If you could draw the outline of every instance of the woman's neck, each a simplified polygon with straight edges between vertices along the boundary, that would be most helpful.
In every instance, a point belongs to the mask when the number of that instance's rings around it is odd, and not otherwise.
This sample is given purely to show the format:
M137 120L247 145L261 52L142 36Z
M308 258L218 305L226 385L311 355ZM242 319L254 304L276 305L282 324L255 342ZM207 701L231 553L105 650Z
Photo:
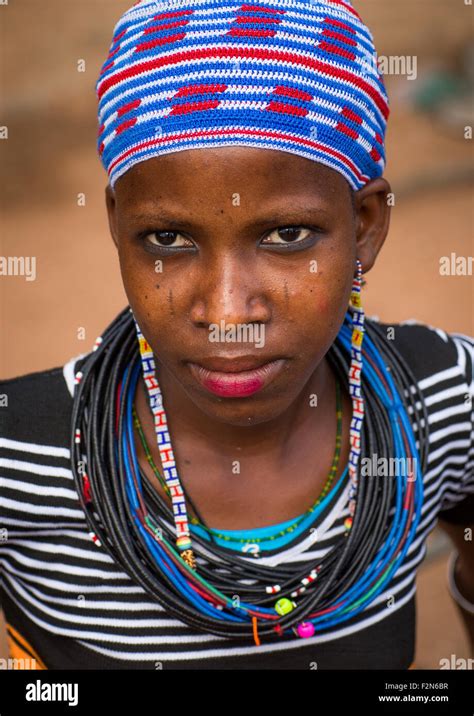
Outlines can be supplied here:
M160 381L179 475L186 492L208 526L217 529L251 529L278 523L299 516L313 505L325 485L334 456L336 433L336 413L335 378L328 363L304 386L296 404L277 420L248 427L227 425L213 421L200 413L200 421L193 420L194 413L169 391L162 374ZM163 473L145 386L141 381L138 386L135 404L153 459L159 471ZM337 478L341 475L347 463L349 451L350 397L343 393L343 436ZM147 461L139 441L136 436L137 451L140 464L156 489L163 495L163 490ZM310 407L309 397L312 393L318 396L317 407Z
M185 442L188 446L192 444L198 449L208 450L214 458L234 456L238 450L248 456L263 456L267 464L281 464L290 451L294 437L308 429L315 435L320 432L324 433L324 427L329 423L332 435L334 410L327 411L329 407L334 405L335 379L328 360L324 358L305 384L295 401L282 413L275 418L258 422L249 411L248 424L231 424L222 422L208 415L196 406L173 376L161 366L157 366L157 377L162 393L172 444L176 447ZM140 378L135 399L137 411L147 436L153 438L152 445L156 443L151 412L144 382Z

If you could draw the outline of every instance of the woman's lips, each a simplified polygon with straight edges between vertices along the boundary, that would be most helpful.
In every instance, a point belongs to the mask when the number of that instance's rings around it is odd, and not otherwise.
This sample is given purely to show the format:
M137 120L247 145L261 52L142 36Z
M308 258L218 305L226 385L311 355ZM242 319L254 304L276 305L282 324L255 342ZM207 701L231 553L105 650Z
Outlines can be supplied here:
M254 394L270 383L277 375L285 363L285 359L278 359L267 363L255 369L235 372L211 371L197 364L189 363L190 368L193 374L202 385L208 390L214 394L223 397L246 397Z

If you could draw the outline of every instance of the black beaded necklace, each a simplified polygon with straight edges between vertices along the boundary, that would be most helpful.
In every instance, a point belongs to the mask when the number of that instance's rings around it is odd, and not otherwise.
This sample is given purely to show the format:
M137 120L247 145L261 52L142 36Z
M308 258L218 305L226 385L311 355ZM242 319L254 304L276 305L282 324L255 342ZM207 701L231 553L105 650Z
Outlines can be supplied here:
M172 565L183 567L172 554L167 569L159 569L149 541L137 525L137 515L149 515L148 525L155 525L164 546L176 540L171 508L146 479L142 481L142 501L138 511L131 506L127 493L127 457L124 453L127 399L140 362L132 315L128 307L111 323L92 352L82 361L75 391L72 420L71 466L78 493L93 536L130 577L174 616L201 631L245 640L254 637L257 620L259 638L290 632L306 618L321 620L320 632L329 624L324 614L346 599L349 606L337 619L348 619L350 610L357 607L356 592L360 596L365 576L371 574L378 555L389 550L394 518L389 514L401 484L393 480L369 476L360 481L352 528L325 556L315 561L308 579L308 567L296 562L270 566L248 557L230 554L196 535L193 540L197 560L196 573L185 565L186 573L199 594L199 584L210 586L218 601L225 595L226 603L203 612L201 603L183 597L183 585L175 572L169 572ZM398 393L396 398L416 425L422 474L425 470L428 421L423 399L407 366L379 326L369 322L365 329L371 345L390 374ZM395 452L393 426L380 391L374 381L366 379L363 386L366 414L362 432L362 454L391 457ZM337 338L327 355L338 378L347 387L348 358ZM276 592L297 596L296 606L282 615L275 612L274 601ZM233 609L236 619L224 620L218 616L218 609ZM403 535L405 542L413 515L411 511ZM251 616L252 624L242 618L244 605ZM371 596L375 591L373 579L366 584ZM144 478L139 465L136 478ZM232 597L237 594L237 604L232 607ZM400 546L394 556L404 555ZM87 475L80 467L85 462ZM350 602L347 595L355 595Z

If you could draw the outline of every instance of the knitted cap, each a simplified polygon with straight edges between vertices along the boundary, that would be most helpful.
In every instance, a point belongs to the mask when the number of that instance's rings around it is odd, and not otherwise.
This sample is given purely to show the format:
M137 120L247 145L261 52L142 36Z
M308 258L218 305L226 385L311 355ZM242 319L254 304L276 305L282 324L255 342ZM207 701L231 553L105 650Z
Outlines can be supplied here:
M116 25L110 50L96 84L99 123L98 150L112 188L119 177L135 164L163 154L187 149L240 145L285 151L320 162L341 173L355 191L383 173L385 162L384 140L389 108L383 78L379 72L373 38L349 0L257 0L249 4L224 0L162 1L142 0L126 11Z

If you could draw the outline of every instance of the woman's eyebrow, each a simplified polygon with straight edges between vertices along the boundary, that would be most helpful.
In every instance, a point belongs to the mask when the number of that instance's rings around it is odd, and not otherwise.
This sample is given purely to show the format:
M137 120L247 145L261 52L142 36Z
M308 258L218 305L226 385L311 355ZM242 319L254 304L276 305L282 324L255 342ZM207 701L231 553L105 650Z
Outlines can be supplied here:
M281 207L260 211L258 215L251 215L246 224L248 226L265 224L271 222L281 222L300 221L306 217L313 215L322 214L330 216L330 212L321 206L307 204L299 206L293 205L286 209ZM173 212L169 212L162 208L158 208L154 210L142 212L127 213L127 219L132 222L147 222L166 221L172 223L178 223L190 225L195 223L192 216L184 216L179 211Z
M180 216L179 213L174 214L172 213L168 213L166 210L159 208L152 210L148 211L136 212L126 212L126 216L128 220L133 221L153 221L158 219L163 220L168 220L175 221Z
M306 217L315 216L319 214L330 216L330 212L322 206L308 204L298 205L293 204L287 208L285 208L280 205L273 210L261 211L261 216L252 218L253 224L264 223L268 221L280 221L287 222L293 220L300 221Z

